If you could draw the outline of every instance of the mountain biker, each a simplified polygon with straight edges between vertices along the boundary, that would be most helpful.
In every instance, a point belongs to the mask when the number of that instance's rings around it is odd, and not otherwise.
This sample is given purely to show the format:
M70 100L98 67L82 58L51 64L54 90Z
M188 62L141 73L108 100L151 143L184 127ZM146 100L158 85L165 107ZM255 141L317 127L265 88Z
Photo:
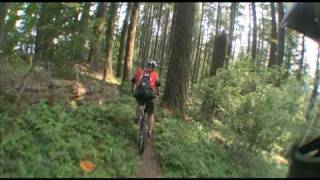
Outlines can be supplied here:
M136 110L135 123L137 123L138 119L138 114L140 110L142 110L144 102L146 104L146 108L145 111L147 115L148 131L149 138L152 134L153 127L154 121L154 104L153 100L159 93L160 80L159 79L158 74L155 70L155 67L157 67L157 62L151 59L147 62L147 66L148 67L144 68L139 67L136 71L132 79L131 78L132 85L131 89L135 98L136 98ZM143 88L145 83L147 87L148 88Z

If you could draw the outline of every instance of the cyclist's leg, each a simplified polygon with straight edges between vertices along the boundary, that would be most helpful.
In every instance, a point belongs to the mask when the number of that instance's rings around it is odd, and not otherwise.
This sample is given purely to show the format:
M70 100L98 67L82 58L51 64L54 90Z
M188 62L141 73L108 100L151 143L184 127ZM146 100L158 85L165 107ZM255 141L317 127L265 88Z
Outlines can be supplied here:
M136 98L136 113L134 121L135 119L135 123L139 122L138 121L138 116L139 114L143 109L144 102L140 99Z
M154 124L154 104L152 100L149 100L146 104L147 119L148 125L148 132L149 138L152 134L152 132Z

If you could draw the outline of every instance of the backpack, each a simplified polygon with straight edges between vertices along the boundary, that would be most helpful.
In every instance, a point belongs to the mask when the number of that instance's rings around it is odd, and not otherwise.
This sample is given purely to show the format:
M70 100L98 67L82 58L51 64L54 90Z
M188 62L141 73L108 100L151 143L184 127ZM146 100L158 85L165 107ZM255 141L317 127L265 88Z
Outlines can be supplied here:
M135 97L144 100L149 100L154 98L155 96L153 91L150 85L150 70L144 70L144 71L137 86L136 90Z

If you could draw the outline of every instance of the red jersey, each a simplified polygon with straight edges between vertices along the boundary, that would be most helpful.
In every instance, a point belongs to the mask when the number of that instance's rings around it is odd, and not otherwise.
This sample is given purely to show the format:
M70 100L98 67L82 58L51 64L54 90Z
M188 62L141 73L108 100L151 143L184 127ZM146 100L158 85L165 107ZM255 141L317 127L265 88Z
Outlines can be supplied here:
M151 70L150 73L150 85L151 87L154 92L157 92L157 86L160 86L160 82L158 77L158 73L155 71ZM134 77L132 78L132 82L135 83L135 87L137 86L140 81L141 77L142 79L143 73L145 70L149 70L147 68L143 69L139 67L136 71Z

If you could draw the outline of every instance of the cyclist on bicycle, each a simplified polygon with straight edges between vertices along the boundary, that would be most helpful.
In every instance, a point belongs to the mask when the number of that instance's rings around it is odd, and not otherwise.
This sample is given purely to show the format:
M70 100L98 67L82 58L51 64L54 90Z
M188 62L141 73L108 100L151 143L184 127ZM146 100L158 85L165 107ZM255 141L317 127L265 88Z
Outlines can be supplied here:
M154 121L154 105L153 100L159 93L160 80L159 79L158 74L155 70L155 67L157 67L157 63L153 60L149 60L147 63L147 67L145 68L141 68L139 67L136 71L131 81L132 82L132 86L131 88L137 103L136 106L136 110L135 123L137 123L138 119L138 114L142 109L144 104L146 105L145 109L146 115L147 113L148 132L148 136L150 137L152 133Z

